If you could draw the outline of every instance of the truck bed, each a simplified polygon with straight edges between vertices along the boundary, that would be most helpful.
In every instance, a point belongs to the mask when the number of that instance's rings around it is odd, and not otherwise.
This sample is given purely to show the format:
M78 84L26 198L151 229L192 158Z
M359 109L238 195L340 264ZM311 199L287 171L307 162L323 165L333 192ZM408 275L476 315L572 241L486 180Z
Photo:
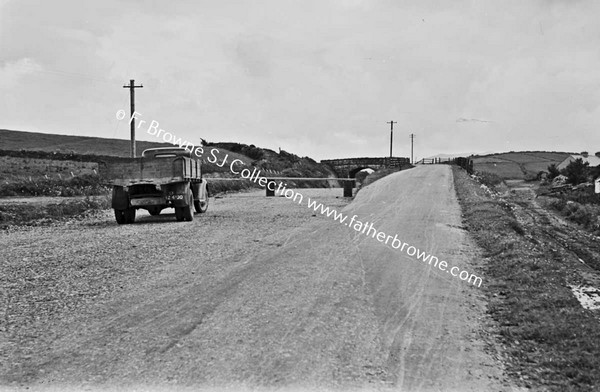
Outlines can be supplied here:
M122 186L129 186L137 184L165 184L190 180L201 180L201 161L185 157L177 157L175 158L161 158L157 159L137 158L131 158L125 161L104 163L99 164L99 173L105 180L113 185Z

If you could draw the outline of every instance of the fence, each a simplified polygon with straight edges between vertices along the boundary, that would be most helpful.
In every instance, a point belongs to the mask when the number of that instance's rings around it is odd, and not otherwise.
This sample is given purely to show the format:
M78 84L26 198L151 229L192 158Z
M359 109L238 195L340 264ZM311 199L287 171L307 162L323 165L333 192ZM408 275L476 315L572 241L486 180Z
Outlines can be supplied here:
M469 174L473 174L473 162L470 158L462 157L457 157L453 158L423 158L415 164L453 164L457 165L466 170Z

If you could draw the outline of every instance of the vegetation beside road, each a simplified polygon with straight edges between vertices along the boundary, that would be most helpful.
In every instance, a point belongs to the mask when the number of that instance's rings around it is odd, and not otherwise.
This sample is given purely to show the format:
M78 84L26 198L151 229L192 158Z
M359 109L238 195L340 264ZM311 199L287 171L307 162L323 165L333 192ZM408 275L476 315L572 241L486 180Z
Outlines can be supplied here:
M580 225L594 234L600 237L600 203L598 203L599 195L595 194L591 195L592 200L588 200L585 194L576 193L574 194L565 193L552 196L553 197L544 197L540 199L545 206L558 212L567 219Z
M573 267L552 236L536 230L536 225L524 226L518 222L514 213L514 205L500 197L493 197L474 180L458 168L454 168L454 183L463 212L464 224L478 244L485 252L485 261L482 273L486 282L485 293L488 299L488 312L497 323L496 333L504 355L508 373L522 386L557 391L588 391L600 384L600 324L592 311L583 309L568 286L568 279Z
M7 229L13 226L18 226L31 225L38 226L51 224L55 222L71 219L80 219L97 211L104 210L110 208L110 197L106 196L102 196L92 197L88 196L84 198L69 198L58 202L54 201L35 203L3 203L0 207L0 229Z
M109 193L111 189L101 182L99 176L89 175L74 177L69 179L49 178L40 177L30 179L21 177L0 183L0 196L12 197L13 196L60 196L64 197L102 195Z
M596 235L600 236L600 195L595 193L593 181L600 176L600 167L589 167L589 163L579 158L571 162L564 168L560 171L555 164L548 166L548 180L553 182L542 181L538 190L538 196L543 196L540 199L546 208L553 209L569 220L578 223L584 228ZM554 183L561 176L566 184L556 187Z

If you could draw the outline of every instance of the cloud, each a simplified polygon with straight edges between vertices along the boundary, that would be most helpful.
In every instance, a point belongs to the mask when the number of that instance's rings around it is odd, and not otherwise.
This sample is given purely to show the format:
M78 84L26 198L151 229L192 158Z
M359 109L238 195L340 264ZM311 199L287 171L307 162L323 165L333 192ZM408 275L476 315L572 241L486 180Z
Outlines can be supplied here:
M17 88L22 78L42 70L42 67L33 60L29 58L24 58L10 62L6 62L0 66L0 89L6 89Z
M476 122L487 123L491 123L492 121L485 120L474 118L465 118L461 117L456 120L456 122Z
M415 151L421 156L454 151L488 151L504 147L582 150L573 144L600 145L600 51L600 25L595 20L600 11L600 2L495 1L424 1L314 0L266 0L259 2L186 1L175 7L163 2L105 0L101 5L59 0L52 2L13 1L5 4L0 15L0 34L3 50L0 56L0 87L11 92L11 106L4 105L1 127L127 138L127 128L114 125L114 111L128 106L128 92L121 87L132 78L145 86L136 92L136 108L149 120L156 120L182 138L239 141L274 149L280 148L319 159L347 156L385 156L389 150L389 120L399 121L394 127L394 153L410 155L409 133L416 133ZM565 132L578 134L576 138L564 138Z

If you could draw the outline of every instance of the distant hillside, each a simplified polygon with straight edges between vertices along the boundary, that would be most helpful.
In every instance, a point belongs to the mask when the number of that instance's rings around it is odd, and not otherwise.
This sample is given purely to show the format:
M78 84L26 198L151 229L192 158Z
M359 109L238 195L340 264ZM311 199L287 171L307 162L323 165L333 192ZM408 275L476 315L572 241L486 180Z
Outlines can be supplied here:
M117 157L130 157L130 140L39 133L7 130L0 130L0 154L3 158L0 179L18 176L43 176L50 166L49 160L89 162L117 159ZM204 145L203 166L204 172L220 177L233 176L228 165L218 166L226 155L229 163L236 159L240 159L246 164L284 176L295 177L337 177L327 165L320 164L308 157L300 157L285 151L277 152L252 145L220 142ZM148 148L172 146L172 144L137 141L136 145L138 154ZM207 161L211 158L210 151L213 147L219 150L219 160L215 164ZM75 168L61 162L59 166L69 173Z
M557 165L572 153L561 152L525 151L523 152L511 152L485 155L472 157L475 171L495 173L504 179L534 179L540 171L547 171L547 167L553 163Z
M130 154L130 140L119 139L51 134L8 130L0 129L0 150L11 150L15 151L22 150L55 152L83 154L128 157ZM170 144L141 141L136 141L136 148L139 153L148 148L171 146Z

